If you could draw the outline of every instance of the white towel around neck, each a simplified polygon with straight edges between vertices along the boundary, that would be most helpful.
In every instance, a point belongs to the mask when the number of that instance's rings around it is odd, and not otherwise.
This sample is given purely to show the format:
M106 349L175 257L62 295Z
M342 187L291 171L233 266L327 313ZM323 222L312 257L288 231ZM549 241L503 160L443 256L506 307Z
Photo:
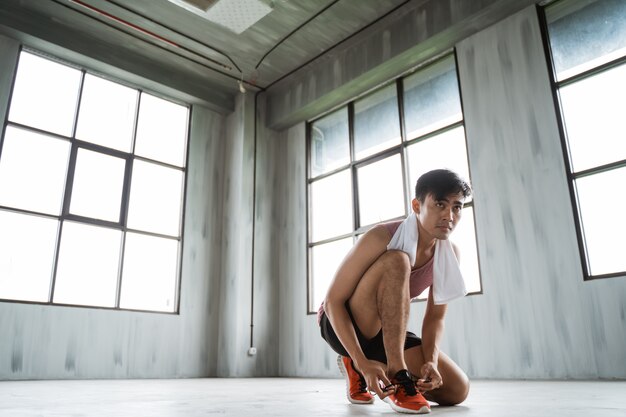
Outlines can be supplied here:
M435 304L446 304L455 299L465 296L467 292L463 278L460 270L458 261L449 240L437 240L435 248L433 271L433 284L432 289ZM412 267L415 262L417 247L419 236L417 221L417 217L415 213L411 213L399 226L387 247L388 250L399 250L408 254Z

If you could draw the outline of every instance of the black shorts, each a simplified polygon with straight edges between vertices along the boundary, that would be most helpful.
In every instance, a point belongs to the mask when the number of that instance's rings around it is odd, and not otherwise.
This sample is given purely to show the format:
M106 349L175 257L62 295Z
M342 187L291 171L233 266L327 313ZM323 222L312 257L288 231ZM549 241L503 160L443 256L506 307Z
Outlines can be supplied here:
M361 332L356 324L349 307L346 305L349 314L353 325L361 348L365 356L369 359L378 361L383 363L387 363L383 340L382 328L372 339L367 339ZM339 340L326 314L322 313L320 324L321 337L326 341L333 350L340 355L349 357L349 355ZM421 339L411 332L407 331L404 348L406 350L413 347L421 345Z

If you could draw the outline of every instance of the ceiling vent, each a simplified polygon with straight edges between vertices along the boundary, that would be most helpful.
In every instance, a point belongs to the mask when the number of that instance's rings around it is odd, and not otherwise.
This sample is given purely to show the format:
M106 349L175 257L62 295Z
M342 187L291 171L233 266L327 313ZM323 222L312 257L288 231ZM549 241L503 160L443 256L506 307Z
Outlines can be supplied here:
M273 10L268 4L260 0L167 0L185 9L210 21L226 28L239 35Z

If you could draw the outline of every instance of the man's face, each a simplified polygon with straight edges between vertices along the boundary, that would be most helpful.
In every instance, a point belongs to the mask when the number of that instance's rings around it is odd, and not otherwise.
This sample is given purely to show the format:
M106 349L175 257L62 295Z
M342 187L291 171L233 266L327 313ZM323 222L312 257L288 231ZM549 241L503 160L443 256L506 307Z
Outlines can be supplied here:
M422 226L421 232L426 232L431 238L442 239L447 239L455 228L461 217L464 199L462 193L451 194L439 200L434 199L432 194L428 194L423 203L416 199L413 199L412 204L413 210L417 213L419 221Z

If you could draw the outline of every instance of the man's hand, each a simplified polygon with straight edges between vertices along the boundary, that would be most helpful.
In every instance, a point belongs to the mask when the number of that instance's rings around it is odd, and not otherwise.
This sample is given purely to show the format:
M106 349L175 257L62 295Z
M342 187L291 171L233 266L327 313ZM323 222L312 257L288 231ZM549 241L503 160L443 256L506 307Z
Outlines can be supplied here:
M373 392L381 399L382 399L395 392L394 387L383 391L383 387L391 386L391 383L386 375L386 366L376 361L366 360L355 364L356 366L363 376L366 382L368 391Z
M442 378L434 362L426 362L421 368L420 372L421 376L417 383L417 387L420 392L424 392L439 388L443 385Z

